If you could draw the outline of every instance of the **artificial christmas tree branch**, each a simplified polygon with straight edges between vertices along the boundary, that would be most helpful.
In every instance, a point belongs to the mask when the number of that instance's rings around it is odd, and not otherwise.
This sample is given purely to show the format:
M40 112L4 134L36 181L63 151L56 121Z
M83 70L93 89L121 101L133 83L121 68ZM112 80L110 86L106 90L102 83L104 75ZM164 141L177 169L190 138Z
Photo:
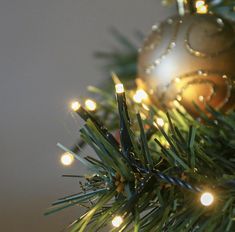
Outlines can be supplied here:
M72 206L80 204L90 208L85 215L76 221L71 227L71 231L84 231L87 226L89 231L94 231L107 225L107 222L114 220L114 224L121 221L120 225L115 231L129 230L133 225L136 231L161 231L167 230L182 231L207 231L213 230L217 227L227 229L224 231L231 231L235 226L233 222L235 201L235 161L234 157L235 151L234 139L230 141L225 140L235 134L235 114L231 113L226 116L208 107L214 117L213 121L205 116L204 120L211 124L201 124L193 119L191 123L195 125L186 130L176 127L177 119L168 115L170 129L167 133L158 125L158 130L169 144L169 146L162 145L154 135L147 141L142 119L138 113L137 119L140 129L131 132L131 124L119 106L120 125L128 129L125 133L119 133L123 137L130 136L132 142L127 144L124 150L116 149L116 142L110 141L91 119L87 119L85 127L81 131L82 138L94 149L100 159L85 157L88 163L82 162L88 169L93 170L94 175L85 179L85 185L91 189L89 192L77 194L60 199L54 203L48 214ZM153 156L149 148L156 140L159 151ZM210 203L211 197L215 199L212 205L208 207L200 205ZM180 117L182 122L188 117ZM125 153L126 149L132 152ZM212 194L205 195L203 200L203 194Z

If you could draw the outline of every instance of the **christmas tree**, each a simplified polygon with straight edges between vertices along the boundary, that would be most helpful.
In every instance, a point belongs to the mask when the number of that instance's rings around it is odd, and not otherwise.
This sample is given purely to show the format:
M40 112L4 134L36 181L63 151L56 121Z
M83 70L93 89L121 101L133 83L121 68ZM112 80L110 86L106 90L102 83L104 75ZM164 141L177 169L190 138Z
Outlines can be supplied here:
M124 47L126 52L97 53L97 57L107 59L107 69L112 72L112 82L106 82L103 88L89 87L90 92L96 95L96 101L89 99L85 100L85 107L78 101L71 102L71 110L85 121L85 125L80 129L81 137L72 150L58 143L60 148L66 152L61 161L68 165L74 157L87 168L87 174L73 177L82 179L82 192L62 198L54 202L46 214L50 214L72 206L84 207L87 211L68 227L68 231L98 231L112 223L114 231L235 231L235 121L234 102L235 96L232 59L235 55L235 33L230 21L211 12L224 12L224 9L233 9L234 1L185 1L177 0L179 15L168 19L159 25L154 25L151 35L146 39L143 46L138 52L136 47L116 30L112 32ZM82 156L80 152L84 145L92 147L97 157L89 156ZM175 1L164 1L164 4L171 4Z

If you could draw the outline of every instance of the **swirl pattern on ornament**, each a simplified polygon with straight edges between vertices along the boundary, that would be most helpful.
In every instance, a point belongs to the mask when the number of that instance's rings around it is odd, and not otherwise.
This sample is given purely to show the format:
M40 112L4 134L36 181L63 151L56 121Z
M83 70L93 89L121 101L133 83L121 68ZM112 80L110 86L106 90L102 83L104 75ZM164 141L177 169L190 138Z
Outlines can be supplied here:
M208 96L199 95L198 98L201 102L207 102L211 101L211 100L216 93L216 84L211 80L210 80L196 79L198 80L194 80L187 82L188 83L184 85L177 94L176 99L179 101L181 101L183 93L188 89L186 88L193 87L196 83L197 85L199 84L203 86L207 85L209 88L210 89L209 92Z
M145 42L145 44L142 50L140 50L140 53L142 53L150 51L154 51L157 47L162 41L163 34L163 30L165 27L166 22L170 25L174 26L172 37L165 50L154 59L155 60L151 63L145 66L139 67L144 70L145 74L150 75L159 64L161 64L162 60L166 58L166 57L176 45L176 39L178 32L180 23L183 21L179 20L174 20L174 21L170 18L165 22L164 22L159 25L154 25L152 28L152 33L149 38Z
M215 57L221 54L228 52L235 47L235 35L234 30L230 24L225 20L218 17L216 19L212 14L208 21L208 14L206 18L198 18L197 22L194 21L188 29L186 35L185 41L185 45L188 51L193 55L199 57Z
M232 79L229 76L219 72L207 71L197 70L199 71L192 72L176 78L169 84L168 89L176 89L176 95L175 99L181 101L185 91L190 87L197 85L202 85L202 87L209 87L209 91L206 96L198 95L197 99L189 98L187 99L193 101L199 100L201 102L209 104L216 100L217 104L213 103L215 108L219 109L223 107L228 101L232 93L233 85ZM161 98L163 101L167 96L167 91L162 93ZM220 88L222 84L225 88Z

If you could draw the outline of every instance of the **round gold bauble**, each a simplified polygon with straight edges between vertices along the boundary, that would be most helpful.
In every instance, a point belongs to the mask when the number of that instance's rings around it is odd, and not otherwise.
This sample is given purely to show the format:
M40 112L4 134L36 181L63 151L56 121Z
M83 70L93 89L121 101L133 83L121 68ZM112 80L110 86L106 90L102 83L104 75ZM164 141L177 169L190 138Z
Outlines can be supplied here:
M226 111L235 107L235 92L234 88L235 80L235 30L230 22L217 15L207 14L196 14L192 15L188 14L184 16L177 16L170 18L163 22L152 27L152 31L150 35L145 41L143 47L139 50L138 69L138 76L144 84L147 91L154 102L164 107L171 107L174 100L179 101L191 115L199 116L194 104L196 104L205 112L206 105L210 105L215 109Z

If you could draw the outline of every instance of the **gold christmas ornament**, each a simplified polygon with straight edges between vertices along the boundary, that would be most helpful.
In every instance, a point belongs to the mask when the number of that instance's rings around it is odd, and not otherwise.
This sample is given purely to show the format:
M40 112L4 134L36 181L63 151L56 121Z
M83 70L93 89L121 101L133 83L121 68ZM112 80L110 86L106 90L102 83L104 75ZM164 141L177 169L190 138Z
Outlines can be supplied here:
M231 23L220 16L206 13L207 14L188 13L193 11L192 3L196 6L196 1L192 1L188 4L179 0L178 5L180 15L169 18L165 21L152 27L152 31L149 37L145 41L143 47L139 50L138 71L138 76L144 84L146 92L148 92L152 101L163 107L171 107L174 100L179 101L191 115L198 116L198 113L195 108L194 103L198 105L204 112L207 104L218 110L226 111L235 107L235 92L234 88L235 80L235 67L234 63L235 57L235 32ZM197 8L194 8L194 12L196 12Z

